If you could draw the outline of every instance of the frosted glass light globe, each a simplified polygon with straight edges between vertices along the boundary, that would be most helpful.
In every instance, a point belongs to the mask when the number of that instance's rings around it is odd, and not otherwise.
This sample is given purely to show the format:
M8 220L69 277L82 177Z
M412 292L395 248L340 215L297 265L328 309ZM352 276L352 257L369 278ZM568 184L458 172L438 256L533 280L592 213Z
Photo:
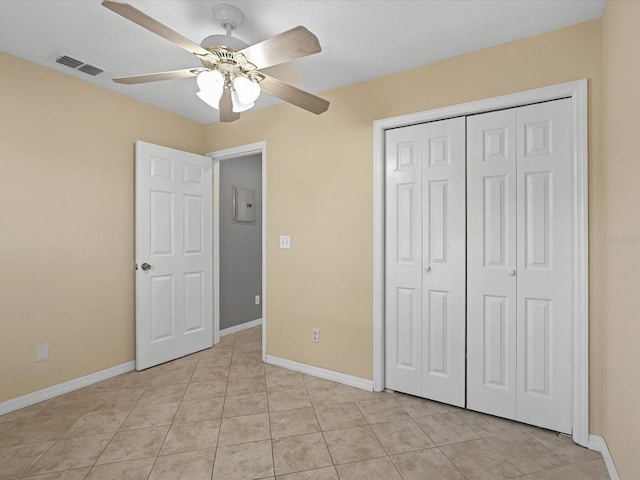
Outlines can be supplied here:
M224 87L224 77L219 71L207 71L199 74L197 78L197 83L200 90L197 94L200 99L214 108L219 109L219 103Z
M234 79L233 84L234 88L237 93L239 101L243 104L252 104L256 101L260 94L261 90L259 83L253 81L246 77L239 76Z
M232 111L238 113L248 110L254 106L254 103L243 103L240 99L238 94L235 90L231 92L232 106Z

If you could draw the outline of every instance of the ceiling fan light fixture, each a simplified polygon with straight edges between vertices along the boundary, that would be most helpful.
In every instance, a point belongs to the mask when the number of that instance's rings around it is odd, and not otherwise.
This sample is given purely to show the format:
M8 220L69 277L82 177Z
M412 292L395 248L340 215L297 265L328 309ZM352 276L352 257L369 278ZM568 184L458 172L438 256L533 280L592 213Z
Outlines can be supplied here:
M224 77L220 71L214 70L209 70L200 73L197 77L197 83L200 90L205 91L217 91L219 90L221 94L224 87Z
M224 29L226 34L209 36L199 45L129 4L116 0L102 0L102 5L113 12L197 56L204 68L192 68L130 77L112 78L114 82L124 84L136 84L175 79L196 77L200 90L196 93L201 100L220 111L220 121L232 122L241 117L237 114L253 107L262 90L289 103L316 114L324 113L329 106L329 102L261 72L260 70L320 52L321 48L317 37L303 26L298 26L248 47L230 34L244 21L244 14L234 5L223 4L214 7L214 16Z
M240 100L238 92L234 90L231 91L232 107L232 111L236 113L240 113L248 110L255 105L253 102L249 103L244 103Z
M197 78L197 83L200 90L197 94L200 99L211 106L217 109L219 108L219 103L225 84L224 76L219 72L215 70L210 71L206 71L199 74Z
M200 91L195 94L204 102L216 109L219 109L219 104L222 92L218 95L212 94L209 92L204 91Z
M233 86L239 101L243 104L253 104L258 98L261 92L261 89L259 83L243 76L237 76L233 81Z

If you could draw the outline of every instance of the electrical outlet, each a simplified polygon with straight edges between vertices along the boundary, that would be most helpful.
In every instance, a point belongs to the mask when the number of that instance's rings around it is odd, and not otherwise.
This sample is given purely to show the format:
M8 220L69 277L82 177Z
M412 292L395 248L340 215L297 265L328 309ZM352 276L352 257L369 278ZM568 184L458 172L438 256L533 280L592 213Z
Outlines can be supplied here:
M260 295L256 295L255 298L255 305L260 305L261 301L261 299Z
M319 343L319 339L320 331L318 328L313 328L312 331L312 342L317 343Z
M280 248L283 249L290 249L291 247L291 239L290 235L281 235L280 238Z
M48 360L48 344L43 344L45 345L40 345L36 346L36 362L39 362Z

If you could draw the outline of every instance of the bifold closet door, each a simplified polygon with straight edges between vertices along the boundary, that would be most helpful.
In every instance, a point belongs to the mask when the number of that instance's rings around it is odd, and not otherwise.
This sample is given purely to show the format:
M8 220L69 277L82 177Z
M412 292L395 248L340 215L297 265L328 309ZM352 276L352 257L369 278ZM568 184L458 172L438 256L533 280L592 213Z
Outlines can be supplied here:
M467 369L467 408L511 419L516 419L516 377L517 373L516 342L516 231L516 110L505 110L468 117L467 122L467 255Z
M386 386L391 389L460 406L465 406L465 149L465 118L456 118L387 131L386 136L386 348Z
M570 434L573 423L573 376L573 274L573 206L571 100L565 99L518 108L517 119L518 241L517 317L518 321L517 359L518 369L517 408L519 421Z
M550 102L469 117L467 124L467 211L468 223L467 402L468 408L567 433L572 431L572 342L573 322L572 289L572 208L573 188L571 164L572 147L570 99Z

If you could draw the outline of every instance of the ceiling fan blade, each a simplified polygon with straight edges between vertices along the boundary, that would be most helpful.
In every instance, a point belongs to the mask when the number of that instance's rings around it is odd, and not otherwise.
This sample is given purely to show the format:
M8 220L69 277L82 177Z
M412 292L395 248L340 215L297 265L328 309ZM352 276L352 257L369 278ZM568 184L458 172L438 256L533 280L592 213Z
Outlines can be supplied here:
M279 98L285 101L316 114L320 114L326 111L330 104L327 100L321 98L299 89L293 86L260 72L260 75L264 77L260 84L262 91Z
M180 70L164 72L126 77L112 78L113 82L121 84L126 84L128 85L176 79L195 77L204 70L202 69L183 69L185 70Z
M166 26L129 4L108 0L103 0L102 5L112 11L167 40L192 53L199 56L203 56L210 55L208 51Z
M240 114L232 111L233 105L231 95L231 91L229 88L225 88L222 95L220 99L219 107L220 117L220 121L225 123L232 122L240 118Z
M321 48L317 37L303 26L298 26L254 45L248 47L240 51L246 58L258 68L265 68L269 66L275 65L320 52Z

